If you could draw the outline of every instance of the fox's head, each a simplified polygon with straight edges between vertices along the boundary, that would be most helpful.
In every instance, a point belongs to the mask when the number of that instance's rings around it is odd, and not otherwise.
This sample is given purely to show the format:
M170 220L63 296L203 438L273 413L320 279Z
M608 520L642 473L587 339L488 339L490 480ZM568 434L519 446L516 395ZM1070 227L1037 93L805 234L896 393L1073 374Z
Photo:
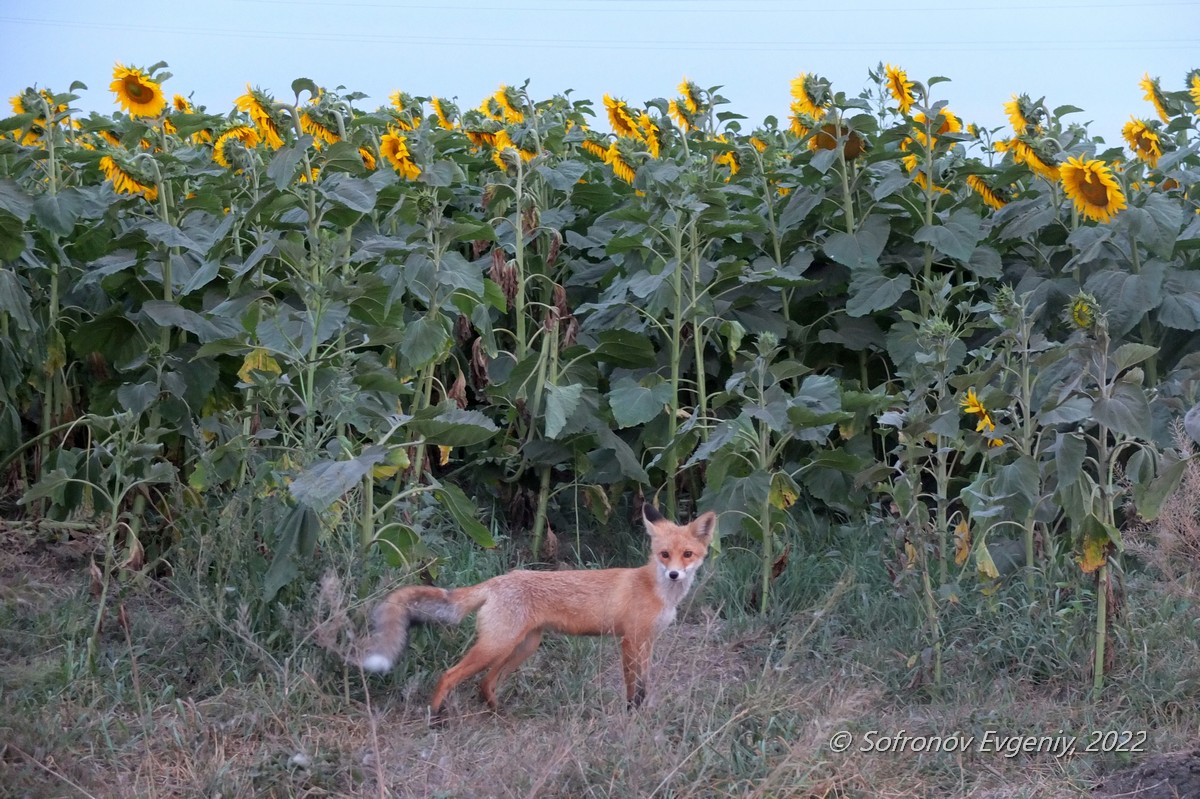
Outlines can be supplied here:
M671 586L676 585L686 591L704 559L715 530L717 515L709 510L686 525L678 525L666 519L650 504L646 502L643 506L643 516L646 530L651 540L652 560L657 566L657 573L660 583Z

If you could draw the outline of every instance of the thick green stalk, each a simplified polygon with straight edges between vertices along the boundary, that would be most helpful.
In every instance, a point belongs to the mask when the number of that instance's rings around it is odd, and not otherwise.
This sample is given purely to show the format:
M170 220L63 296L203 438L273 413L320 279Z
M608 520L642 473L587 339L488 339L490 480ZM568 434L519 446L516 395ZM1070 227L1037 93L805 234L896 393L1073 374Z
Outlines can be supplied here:
M684 248L683 241L683 232L678 222L672 230L672 242L675 265L672 280L674 306L672 310L670 362L670 396L668 408L667 455L664 465L667 481L667 507L666 518L676 518L677 504L676 474L678 467L678 456L673 445L678 431L678 416L681 405L681 345L685 311L683 289Z
M524 169L522 159L516 158L515 206L513 218L514 236L514 259L517 271L514 301L514 308L516 332L515 355L518 364L524 360L528 348L526 310L526 276L524 250L524 233L522 219L522 209L524 190Z
M1099 701L1102 695L1104 684L1104 671L1107 630L1107 603L1108 567L1107 559L1100 567L1097 577L1097 606L1095 632L1095 644L1094 675L1092 693L1093 701Z
M558 337L557 320L551 327L543 329L543 343L542 356L539 361L538 376L534 399L540 399L547 385L555 385L558 377ZM548 507L552 478L552 470L549 465L539 466L539 491L533 526L533 544L532 553L535 558L539 558L548 512ZM534 403L531 412L531 418L535 426L540 403Z

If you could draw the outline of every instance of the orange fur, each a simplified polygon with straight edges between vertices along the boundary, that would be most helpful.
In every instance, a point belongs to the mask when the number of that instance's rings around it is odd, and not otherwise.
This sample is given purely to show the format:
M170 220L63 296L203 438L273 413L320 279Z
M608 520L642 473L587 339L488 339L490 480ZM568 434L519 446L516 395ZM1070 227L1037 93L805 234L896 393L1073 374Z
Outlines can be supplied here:
M369 671L389 671L405 648L408 626L417 621L457 624L468 614L477 610L477 639L461 660L440 678L429 705L435 714L440 712L449 692L461 682L481 672L487 672L480 684L481 697L495 710L497 685L538 649L544 630L577 635L613 635L619 638L627 699L632 708L645 699L647 673L655 637L674 620L676 608L685 596L706 553L717 521L711 511L682 526L664 519L648 504L643 515L653 551L648 563L643 567L551 572L516 570L469 587L449 590L424 586L401 588L389 595L373 613L373 634L361 664Z

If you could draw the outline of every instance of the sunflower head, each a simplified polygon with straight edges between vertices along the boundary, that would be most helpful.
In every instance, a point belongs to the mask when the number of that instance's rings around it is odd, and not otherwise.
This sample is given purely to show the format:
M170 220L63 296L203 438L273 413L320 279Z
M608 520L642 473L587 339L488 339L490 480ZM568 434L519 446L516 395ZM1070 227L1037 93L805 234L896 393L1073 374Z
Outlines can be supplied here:
M629 184L633 183L636 173L636 169L630 145L626 140L617 139L613 141L605 152L605 160L612 168L615 175L620 179Z
M392 108L392 115L394 122L394 126L403 131L410 131L419 126L422 119L422 109L420 101L407 93L397 90L391 94L389 98Z
M978 175L973 174L966 177L966 183L983 201L989 207L998 210L1004 207L1008 201L1007 193L997 189L988 184L984 178Z
M113 80L110 85L120 107L135 118L154 118L162 114L166 107L166 99L159 82L141 68L129 67L117 63L113 72Z
M656 159L660 157L661 149L661 131L655 119L645 112L641 112L638 118L637 123L640 137L646 145L651 157Z
M189 99L180 94L174 94L172 100L172 105L175 111L181 113L193 113L194 111L193 105Z
M100 159L99 166L106 179L112 183L115 193L120 194L140 195L152 202L158 198L158 189L153 179L145 175L140 174L129 164L112 155L106 155Z
M1108 223L1116 213L1127 206L1125 195L1109 167L1102 160L1071 157L1059 168L1062 185L1068 198L1072 200L1077 211L1088 219Z
M909 80L905 71L899 67L889 65L885 66L885 84L889 93L898 104L900 113L907 115L916 100L912 90L915 84Z
M791 83L792 108L796 113L817 120L823 119L827 110L832 102L832 93L830 83L814 74L808 73L800 73Z
M1094 296L1081 291L1072 298L1069 308L1069 320L1072 325L1079 330L1088 331L1092 329L1096 322L1099 311L1098 304Z
M227 168L241 167L241 163L245 158L248 151L252 150L260 144L261 138L255 128L247 125L234 125L221 132L216 138L213 145L213 160Z
M975 387L968 387L967 392L959 401L964 413L971 415L986 415L987 411L978 398Z
M1014 94L1009 102L1005 103L1004 108L1016 135L1036 135L1040 133L1046 117L1045 107L1042 101L1033 102L1027 94L1018 95Z
M948 134L960 134L963 130L963 125L956 115L947 109L943 108L938 112L937 116L930 121L924 113L918 113L913 118L913 138L920 142L922 146L926 146L926 132L927 128L932 134L935 146L939 137Z
M1158 133L1159 122L1155 121L1146 121L1131 117L1130 121L1126 123L1122 129L1122 135L1132 151L1152 168L1156 168L1159 159L1163 153L1163 143Z
M697 120L695 114L688 110L684 98L670 100L668 107L668 113L675 121L681 131L685 134L698 129Z
M500 110L504 122L508 124L519 124L525 121L525 115L521 108L523 101L519 90L502 84L493 97Z
M1194 70L1187 76L1187 88L1190 99L1194 107L1192 112L1200 116L1200 70Z
M457 106L453 103L449 101L435 96L430 99L430 103L433 109L438 122L439 126L447 130L455 129L459 113Z
M741 164L740 157L736 149L732 145L728 145L726 137L723 134L714 140L727 145L727 149L715 156L714 159L715 163L727 167L729 172L725 179L727 183L741 170Z
M636 121L629 107L625 101L617 99L605 94L603 98L609 121L614 133L621 137L627 137L640 138Z
M700 112L702 103L702 91L699 86L685 77L681 82L677 88L681 96L680 98L684 106L690 114L694 116Z
M300 115L300 126L302 131L314 137L315 145L319 148L324 145L337 143L341 138L338 132L338 123L332 111L326 108L314 107L303 110Z
M591 131L587 131L580 145L583 150L603 160L607 160L607 156L609 145L605 138L600 134Z
M380 154L389 161L397 172L407 180L415 180L420 176L421 170L414 162L408 149L405 137L396 129L390 129L388 133L381 137L380 144Z
M1152 103L1161 121L1165 124L1170 121L1167 99L1162 92L1158 78L1151 78L1147 72L1139 83L1140 88L1145 92L1144 99Z
M842 125L837 125L830 123L821 126L809 141L809 149L813 151L822 150L835 150L839 141L844 141L843 150L844 157L848 161L852 160L863 154L867 148L865 141L859 134Z
M274 100L262 90L247 84L247 92L235 99L235 106L240 110L247 113L261 137L273 149L278 149L282 147L284 142L280 133L281 127L281 121L274 107Z

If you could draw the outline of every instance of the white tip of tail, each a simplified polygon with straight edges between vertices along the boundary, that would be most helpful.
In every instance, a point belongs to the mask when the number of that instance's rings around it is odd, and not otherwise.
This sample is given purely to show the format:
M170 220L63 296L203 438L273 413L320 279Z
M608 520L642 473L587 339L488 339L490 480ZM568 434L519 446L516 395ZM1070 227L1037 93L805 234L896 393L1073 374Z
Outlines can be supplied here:
M370 654L363 659L361 664L363 669L368 672L381 673L389 671L393 668L393 664L391 660L385 656L380 654Z

